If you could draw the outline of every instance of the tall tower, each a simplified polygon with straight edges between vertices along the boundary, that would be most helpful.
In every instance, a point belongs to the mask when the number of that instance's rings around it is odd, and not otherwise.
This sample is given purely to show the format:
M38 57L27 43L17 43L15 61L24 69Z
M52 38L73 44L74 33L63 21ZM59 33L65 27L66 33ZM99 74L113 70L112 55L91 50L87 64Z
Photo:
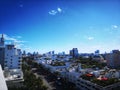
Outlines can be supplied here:
M3 70L4 68L4 64L5 60L4 62L5 56L5 51L4 42L4 38L2 33L2 37L0 39L0 63L2 67Z
M4 37L2 33L2 36L0 40L0 46L4 46Z
M78 49L76 48L72 48L74 49L70 50L70 55L74 57L72 58L77 58L79 53L78 54Z

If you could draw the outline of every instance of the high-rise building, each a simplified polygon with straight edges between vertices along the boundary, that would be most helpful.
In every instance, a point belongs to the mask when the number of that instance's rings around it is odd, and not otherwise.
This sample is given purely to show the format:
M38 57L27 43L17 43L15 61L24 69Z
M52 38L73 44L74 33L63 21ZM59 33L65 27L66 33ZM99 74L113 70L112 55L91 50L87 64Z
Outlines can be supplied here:
M96 50L95 53L95 55L99 55L100 54L100 50Z
M15 45L12 44L8 45L4 45L4 37L2 33L2 37L0 39L0 63L2 67L3 71L5 67L8 67L10 69L17 69L21 67L22 54L21 50L16 48Z
M56 52L52 51L52 55L56 54L54 53Z
M0 46L4 46L4 37L2 33L2 37L0 39Z
M73 50L70 50L70 55L73 56Z
M4 38L3 33L0 39L0 63L2 67L3 70L4 68L4 64L5 52L4 42Z
M74 57L74 58L78 57L78 49L76 48L72 48L74 49L70 50L70 55Z
M22 55L23 55L24 58L26 55L26 51L24 50Z
M22 54L21 49L19 49L15 48L15 45L6 45L5 50L5 67L7 67L11 69L20 69L21 68Z
M116 68L120 66L120 51L118 50L113 50L112 53L109 53L105 55L106 61L107 59L107 66L109 67Z

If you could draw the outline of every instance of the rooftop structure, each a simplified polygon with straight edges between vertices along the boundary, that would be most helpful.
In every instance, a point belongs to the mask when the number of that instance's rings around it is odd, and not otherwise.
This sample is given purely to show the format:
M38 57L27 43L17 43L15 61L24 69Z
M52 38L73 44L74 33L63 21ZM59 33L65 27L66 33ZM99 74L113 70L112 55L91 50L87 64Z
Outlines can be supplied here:
M0 47L3 47L4 45L4 38L3 33L0 39Z

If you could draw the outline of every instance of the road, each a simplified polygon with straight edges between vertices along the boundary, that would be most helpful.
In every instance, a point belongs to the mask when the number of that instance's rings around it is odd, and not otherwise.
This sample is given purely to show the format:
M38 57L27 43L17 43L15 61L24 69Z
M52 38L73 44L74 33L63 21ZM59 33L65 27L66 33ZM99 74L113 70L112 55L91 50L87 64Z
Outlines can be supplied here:
M59 82L57 79L57 77L53 74L49 72L42 70L44 71L38 71L40 70L36 71L33 73L37 76L35 77L41 77L43 81L43 84L48 87L48 90L77 90L75 88L71 88L71 85L73 84L67 83L63 82L65 81L60 82L62 84L59 84Z
M42 78L43 82L44 85L48 87L48 90L54 90L55 89L52 85L52 83L47 81L45 77L46 76L41 75L37 73L33 73L37 76L35 77L39 77Z
M39 72L37 73L38 72L34 73L36 76L37 77L41 77L43 81L43 84L49 88L46 90L64 90L62 85L58 85L56 82L56 77L54 75L50 74L44 75Z

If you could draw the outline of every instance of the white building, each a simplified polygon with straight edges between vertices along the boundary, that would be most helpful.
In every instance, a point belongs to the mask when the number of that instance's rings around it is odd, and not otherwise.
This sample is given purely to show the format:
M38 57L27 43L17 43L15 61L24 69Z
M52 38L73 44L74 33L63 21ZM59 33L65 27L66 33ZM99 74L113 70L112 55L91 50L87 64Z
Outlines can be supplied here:
M68 61L65 62L65 66L53 66L46 62L45 62L44 58L42 58L39 63L40 63L47 68L49 68L50 72L54 73L55 72L59 72L59 77L66 78L64 79L75 84L78 89L83 90L116 90L116 88L120 87L120 82L112 84L105 86L100 85L94 82L91 82L95 79L99 79L100 76L102 78L103 76L108 79L113 78L117 78L119 81L120 75L120 71L114 70L115 69L111 70L108 70L110 69L106 67L103 69L99 70L95 70L91 68L82 69L81 64L79 63L75 63ZM85 79L81 76L88 75L86 74L94 75L92 76L95 77L90 80ZM58 56L57 59L59 58Z
M8 81L23 81L23 73L21 69L11 69L5 68L4 72L5 80Z
M9 44L5 45L4 42L4 37L2 33L2 37L0 39L0 63L2 66L3 71L5 67L8 67L10 69L20 69L21 67L22 54L21 50L16 48L15 45L11 44Z
M1 66L0 64L0 90L8 90L5 80Z
M21 67L22 53L20 49L15 48L15 45L6 45L5 48L5 67L8 67L10 69L20 69Z

